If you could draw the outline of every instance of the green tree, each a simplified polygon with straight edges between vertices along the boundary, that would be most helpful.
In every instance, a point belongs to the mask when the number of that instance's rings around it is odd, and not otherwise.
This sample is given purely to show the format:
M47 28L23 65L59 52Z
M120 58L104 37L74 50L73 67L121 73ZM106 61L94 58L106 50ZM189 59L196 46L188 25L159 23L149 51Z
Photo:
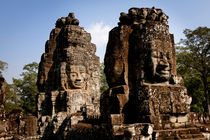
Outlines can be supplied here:
M11 112L11 111L15 109L22 110L23 110L21 106L21 101L18 97L16 93L16 86L12 84L8 84L7 82L6 88L6 92L5 90L6 96L5 109L5 113L7 114Z
M7 69L8 65L7 63L0 60L0 70L3 71L6 69Z
M25 114L30 113L36 115L37 110L36 107L36 97L38 93L38 92L36 84L37 79L38 63L35 62L28 64L24 66L23 70L25 71L21 73L20 77L22 78L18 79L13 78L13 83L15 87L14 87L16 94L20 97L21 103L20 103L22 108L23 108Z
M185 85L187 86L189 93L190 91L193 98L197 97L196 100L204 94L205 98L203 104L204 111L210 114L209 92L209 80L210 72L209 74L210 66L210 28L204 27L199 27L195 30L185 29L184 32L186 39L181 39L180 44L184 46L180 47L177 47L177 72L183 76L186 83ZM202 99L199 99L199 103L198 104L194 104L195 108L198 107Z
M17 96L15 92L15 86L12 84L10 84L6 83L6 87L5 94L6 98L5 107L5 112L6 114L10 113L13 109L18 109L22 110L21 106L20 105L20 101ZM8 64L7 63L0 60L0 70L4 71L5 70L8 68Z
M106 77L104 71L104 63L101 63L100 66L100 73L101 83L100 92L102 93L108 89L108 85L106 79Z

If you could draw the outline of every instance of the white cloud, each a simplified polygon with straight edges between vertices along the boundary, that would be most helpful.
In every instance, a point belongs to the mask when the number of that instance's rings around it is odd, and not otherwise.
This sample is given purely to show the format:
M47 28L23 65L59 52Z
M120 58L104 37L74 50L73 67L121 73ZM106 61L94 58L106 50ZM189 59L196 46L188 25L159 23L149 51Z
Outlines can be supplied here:
M88 29L87 30L90 34L91 32L92 42L94 43L99 47L106 45L108 40L108 34L111 29L112 28L108 25L106 25L102 22L100 22L90 25Z
M104 53L105 55L106 46L108 41L108 37L109 31L110 31L112 27L108 25L106 25L102 22L98 22L98 23L93 24L88 27L87 30L90 34L91 33L92 40L90 41L95 44L96 44L97 49L96 53L101 59L101 61L103 61Z

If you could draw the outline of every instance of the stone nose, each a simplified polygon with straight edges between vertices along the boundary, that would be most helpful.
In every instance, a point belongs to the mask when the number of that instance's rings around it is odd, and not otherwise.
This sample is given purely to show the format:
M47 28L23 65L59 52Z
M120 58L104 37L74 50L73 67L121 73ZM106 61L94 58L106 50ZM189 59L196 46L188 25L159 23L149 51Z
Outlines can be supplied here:
M81 81L82 78L80 73L78 73L77 76L76 81Z
M167 57L164 55L163 55L161 60L159 64L165 68L170 66L169 65Z

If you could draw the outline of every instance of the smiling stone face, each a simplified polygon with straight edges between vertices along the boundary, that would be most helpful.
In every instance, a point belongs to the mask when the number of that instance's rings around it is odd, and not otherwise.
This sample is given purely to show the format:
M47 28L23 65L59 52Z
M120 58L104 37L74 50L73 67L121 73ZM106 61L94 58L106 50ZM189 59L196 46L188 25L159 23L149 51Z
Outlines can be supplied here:
M149 49L148 53L149 59L147 62L146 67L148 71L146 71L147 74L151 81L152 79L156 82L154 83L165 82L169 81L171 74L171 65L172 51L170 45L171 44L164 43L160 41L153 41L148 44Z
M159 50L152 50L151 53L151 58L153 66L153 76L158 77L156 78L161 78L163 80L168 80L170 76L170 68L168 60L169 58L169 54L161 51Z
M82 89L85 85L86 69L84 66L80 65L71 65L70 68L70 74L69 78L70 80L70 84L71 88L76 89Z
M152 58L153 70L152 68L153 72L153 76L160 78L164 79L162 80L166 80L168 79L170 75L170 71L168 70L170 70L169 63L168 63L166 54L162 52L154 51L152 53L151 60Z

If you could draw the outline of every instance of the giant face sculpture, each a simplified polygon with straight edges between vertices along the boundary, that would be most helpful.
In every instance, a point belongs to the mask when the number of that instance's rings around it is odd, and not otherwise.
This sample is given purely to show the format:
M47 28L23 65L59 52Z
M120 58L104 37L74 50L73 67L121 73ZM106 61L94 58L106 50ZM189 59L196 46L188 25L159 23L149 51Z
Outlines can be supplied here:
M153 80L158 83L159 82L165 82L169 81L169 79L171 75L171 63L172 51L170 45L171 44L164 43L160 41L154 41L149 43L149 48L150 50L148 56L150 56L149 65L148 63L148 68L150 72L153 75L149 76L153 79L150 80Z
M84 88L85 84L86 74L86 68L84 66L80 65L71 65L70 68L70 75L69 80L70 78L70 84L71 88L76 89L80 89Z

